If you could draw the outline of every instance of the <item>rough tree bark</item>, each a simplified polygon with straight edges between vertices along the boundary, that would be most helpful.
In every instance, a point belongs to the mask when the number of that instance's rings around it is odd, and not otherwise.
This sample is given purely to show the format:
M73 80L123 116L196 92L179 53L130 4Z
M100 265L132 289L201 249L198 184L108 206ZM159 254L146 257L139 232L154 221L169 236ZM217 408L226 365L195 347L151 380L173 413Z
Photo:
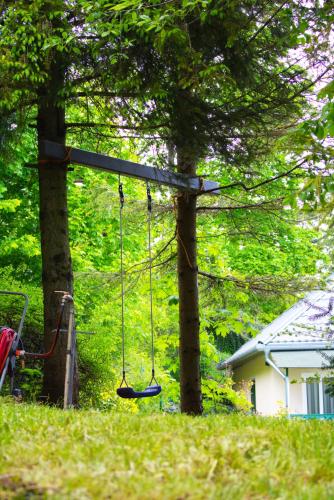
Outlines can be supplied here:
M177 199L177 225L178 259L179 315L180 339L179 347L180 369L181 411L188 414L197 415L202 414L201 378L200 373L199 305L198 296L198 277L196 231L196 195L185 193L179 193ZM177 154L177 171L183 174L196 175L196 163L192 156L178 149Z
M65 108L59 104L59 91L63 88L65 67L62 61L54 61L51 65L48 82L40 89L39 96L37 122L39 157L40 224L41 236L42 268L42 278L44 302L44 342L46 351L50 347L53 337L52 330L55 328L60 297L53 292L57 290L65 290L73 293L73 281L68 228L67 191L67 163L57 163L49 161L42 157L41 140L49 140L65 144ZM47 398L50 403L58 403L63 399L67 341L66 334L62 334L55 353L53 357L45 361L43 388L43 396ZM77 401L77 385L75 383L74 400ZM63 328L67 328L67 322L65 318Z

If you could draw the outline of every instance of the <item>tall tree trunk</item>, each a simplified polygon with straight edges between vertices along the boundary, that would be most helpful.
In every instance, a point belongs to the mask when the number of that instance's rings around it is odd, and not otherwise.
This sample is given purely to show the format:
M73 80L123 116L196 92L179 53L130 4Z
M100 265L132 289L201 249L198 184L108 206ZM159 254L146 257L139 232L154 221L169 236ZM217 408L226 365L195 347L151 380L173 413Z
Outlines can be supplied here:
M179 309L180 345L179 349L180 365L181 411L188 414L197 415L202 414L202 403L200 369L199 314L198 293L198 278L196 232L196 196L186 193L179 193L177 204L178 270ZM185 174L196 175L196 170L195 160L178 148L178 172Z
M38 133L39 161L40 222L42 262L42 278L44 301L44 342L46 351L50 347L53 337L52 330L56 327L56 323L60 297L54 293L56 290L73 292L73 281L68 228L67 191L67 164L48 161L42 156L41 140L49 140L65 144L65 108L59 104L59 91L63 88L64 80L64 64L60 61L54 61L51 66L48 83L40 89L38 106L37 127ZM66 334L61 334L56 351L53 357L45 361L43 388L43 395L52 403L58 403L63 399L65 371L67 338ZM67 328L66 318L62 328ZM75 400L77 393L77 387L75 393Z

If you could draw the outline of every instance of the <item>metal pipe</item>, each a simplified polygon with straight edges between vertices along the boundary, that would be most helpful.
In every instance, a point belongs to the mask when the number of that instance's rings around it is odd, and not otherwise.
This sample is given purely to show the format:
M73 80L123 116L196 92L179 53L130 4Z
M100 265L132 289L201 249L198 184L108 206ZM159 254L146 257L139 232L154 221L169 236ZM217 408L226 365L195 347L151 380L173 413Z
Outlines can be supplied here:
M0 290L0 295L11 295L23 297L25 301L17 333L14 341L12 345L12 349L16 349L16 345L17 346L20 339L23 328L26 315L29 303L29 299L27 295L21 292L16 292ZM8 369L10 361L10 354L7 359L0 378L0 391L2 389Z
M64 409L67 409L71 407L73 402L73 378L74 370L75 354L74 331L74 308L73 297L68 294L64 296L69 304L69 311L68 334L67 340L66 363L65 379L64 390Z
M1 375L0 382L0 392L1 390L7 373L9 362L9 356L8 356L4 367Z
M67 294L67 292L54 292L57 293L64 293L64 296L62 297L59 314L58 315L57 326L55 335L49 351L42 353L25 352L24 350L20 351L15 352L18 356L27 357L34 359L48 359L52 357L54 353L58 340L63 317Z
M287 410L287 411L289 415L290 398L289 383L289 379L288 375L285 375L275 364L270 357L270 349L267 347L264 348L265 362L273 368L284 380L285 386L285 406Z

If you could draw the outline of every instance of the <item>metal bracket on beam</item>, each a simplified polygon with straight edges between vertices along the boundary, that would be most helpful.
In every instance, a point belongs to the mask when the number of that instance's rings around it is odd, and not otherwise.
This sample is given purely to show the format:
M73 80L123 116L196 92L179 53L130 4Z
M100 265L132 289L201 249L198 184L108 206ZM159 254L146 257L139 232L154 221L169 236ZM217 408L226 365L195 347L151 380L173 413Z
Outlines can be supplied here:
M50 141L42 141L41 145L42 147L41 152L44 158L49 158L52 160L64 160L64 162L82 165L95 169L110 172L115 172L122 175L150 181L155 183L169 186L183 191L192 192L203 192L208 191L212 194L219 194L219 190L214 190L219 187L218 183L204 179L200 177L193 177L160 169L129 161L115 158L105 155L91 152L75 148L66 147L60 144Z

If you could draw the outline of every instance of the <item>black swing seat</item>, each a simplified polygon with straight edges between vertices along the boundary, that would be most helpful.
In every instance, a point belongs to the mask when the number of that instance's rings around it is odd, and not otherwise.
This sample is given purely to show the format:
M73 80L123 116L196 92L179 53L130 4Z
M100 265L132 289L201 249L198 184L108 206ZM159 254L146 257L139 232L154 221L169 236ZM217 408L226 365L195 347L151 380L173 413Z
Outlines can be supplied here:
M131 387L128 386L124 387L119 387L117 390L117 394L121 397L127 399L141 398L157 396L161 391L162 389L160 385L151 385L147 387L142 391L136 391Z

